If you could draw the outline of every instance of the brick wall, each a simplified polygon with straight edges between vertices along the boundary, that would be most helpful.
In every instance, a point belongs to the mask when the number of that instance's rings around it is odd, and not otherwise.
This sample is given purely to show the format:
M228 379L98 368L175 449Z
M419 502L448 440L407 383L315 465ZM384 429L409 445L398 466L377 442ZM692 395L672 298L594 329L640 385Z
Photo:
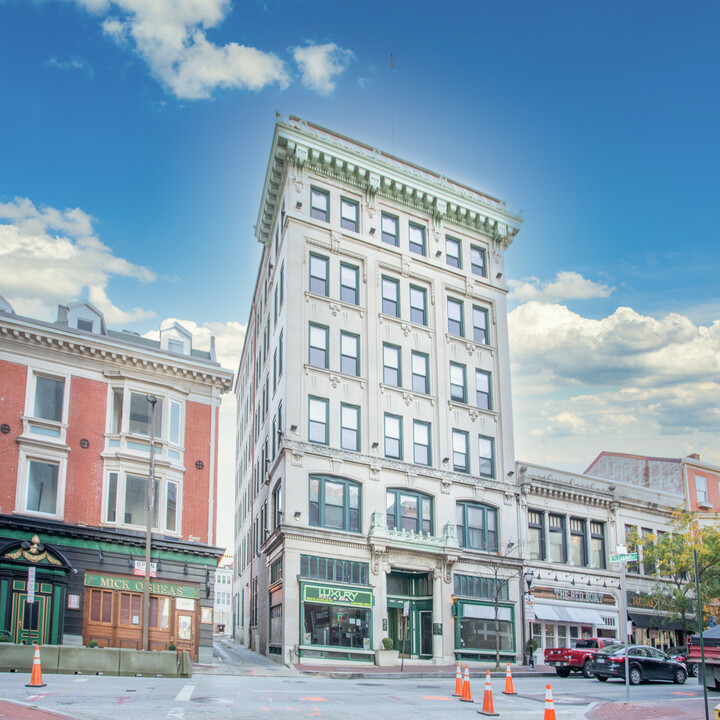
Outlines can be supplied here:
M5 424L10 425L10 432L6 434L0 433L0 497L0 513L10 513L15 510L15 506L19 453L19 448L16 439L23 431L22 419L25 403L27 384L27 366L0 360L0 425Z
M211 450L210 443L211 434L210 430L211 410L209 405L187 401L186 406L185 431L185 462L186 470L183 482L183 505L182 534L184 539L188 540L192 537L202 542L208 542L209 483L211 459L209 454ZM205 467L198 469L195 464L199 459Z

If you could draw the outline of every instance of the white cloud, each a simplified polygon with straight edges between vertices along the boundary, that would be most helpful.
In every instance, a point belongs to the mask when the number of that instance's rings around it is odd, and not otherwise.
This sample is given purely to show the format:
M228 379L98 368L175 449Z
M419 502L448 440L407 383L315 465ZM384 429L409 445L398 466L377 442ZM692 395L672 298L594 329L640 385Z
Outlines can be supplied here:
M298 66L302 76L302 82L304 86L321 94L326 95L332 92L335 88L335 80L346 68L353 56L351 51L343 49L332 43L320 45L310 44L304 47L294 47L293 56Z
M56 57L51 57L46 63L49 67L53 67L64 70L81 70L88 74L91 78L94 74L93 67L85 61L77 57L71 57L66 60L61 60Z
M107 297L106 288L111 276L133 277L141 282L153 282L156 277L152 271L117 256L94 235L93 218L78 208L61 210L47 207L39 209L27 198L17 198L9 203L0 203L0 292L13 306L18 313L40 318L52 318L57 305L80 299L86 291L89 299L105 313L109 322L138 320L153 317L155 313L137 308L126 312L115 306Z
M594 282L573 271L563 271L558 273L555 279L541 283L539 279L534 277L526 278L521 281L513 280L507 281L511 289L510 299L521 302L525 302L533 300L547 302L556 302L564 300L602 298L609 297L615 289L605 284Z

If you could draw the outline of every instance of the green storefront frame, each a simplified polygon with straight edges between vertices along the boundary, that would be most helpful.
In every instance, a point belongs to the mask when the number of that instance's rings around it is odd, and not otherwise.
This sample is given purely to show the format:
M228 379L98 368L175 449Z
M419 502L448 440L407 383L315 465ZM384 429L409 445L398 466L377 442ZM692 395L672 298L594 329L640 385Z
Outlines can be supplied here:
M484 620L494 626L494 611L495 603L464 598L457 598L454 603L452 609L454 624L454 652L456 660L469 659L495 659L496 655L495 645L489 648L471 648L462 646L460 622L465 618L465 607L472 607L483 608L483 617L474 618ZM497 608L508 610L510 614L510 621L499 621L510 623L510 629L511 649L507 650L500 649L500 661L513 661L517 656L516 637L515 604L507 601L497 603Z

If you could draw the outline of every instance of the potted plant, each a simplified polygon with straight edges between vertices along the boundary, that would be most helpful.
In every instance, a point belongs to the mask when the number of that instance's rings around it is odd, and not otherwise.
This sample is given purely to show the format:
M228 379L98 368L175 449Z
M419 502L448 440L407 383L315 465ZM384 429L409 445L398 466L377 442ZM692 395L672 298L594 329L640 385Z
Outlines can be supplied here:
M393 649L393 639L386 637L382 639L382 649L375 649L375 664L378 666L393 666L397 664L399 655L399 651Z
M90 648L95 648L99 647L98 641L92 640L90 642L89 640L87 647Z

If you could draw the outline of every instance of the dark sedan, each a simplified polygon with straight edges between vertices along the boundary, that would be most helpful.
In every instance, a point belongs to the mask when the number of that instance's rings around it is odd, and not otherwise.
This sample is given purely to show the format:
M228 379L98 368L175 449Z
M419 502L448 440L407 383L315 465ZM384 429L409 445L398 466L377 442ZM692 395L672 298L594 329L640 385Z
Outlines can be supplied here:
M683 684L687 677L687 670L683 664L672 659L662 652L652 647L639 645L630 646L628 650L629 662L629 680L631 685L637 685L644 681L669 681L679 684ZM596 653L590 665L589 671L603 683L609 678L625 679L626 648L622 645L614 645Z

